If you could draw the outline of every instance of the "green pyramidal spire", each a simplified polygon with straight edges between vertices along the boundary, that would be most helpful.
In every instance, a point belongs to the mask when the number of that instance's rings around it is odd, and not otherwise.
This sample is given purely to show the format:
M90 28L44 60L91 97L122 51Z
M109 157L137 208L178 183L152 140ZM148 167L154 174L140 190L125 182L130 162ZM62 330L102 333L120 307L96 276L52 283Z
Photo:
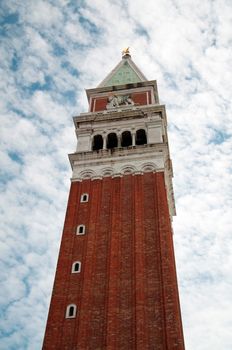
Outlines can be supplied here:
M98 87L105 87L110 86L121 85L146 81L148 80L145 77L139 69L132 60L130 55L128 49L127 49L125 54L125 50L122 59L119 63L107 76L101 83Z

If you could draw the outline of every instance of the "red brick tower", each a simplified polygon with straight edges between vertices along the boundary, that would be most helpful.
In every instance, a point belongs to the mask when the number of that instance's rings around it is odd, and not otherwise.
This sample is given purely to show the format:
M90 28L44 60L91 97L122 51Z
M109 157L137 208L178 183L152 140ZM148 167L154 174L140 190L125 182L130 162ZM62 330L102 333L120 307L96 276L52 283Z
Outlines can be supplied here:
M156 81L148 81L132 61L128 51L125 51L121 61L116 67L97 88L86 90L90 106L89 112L73 118L78 139L77 151L69 156L73 172L65 222L43 347L44 350L63 350L138 349L145 350L184 349L184 344L179 303L173 245L171 219L175 212L172 184L172 169L168 145L165 106L159 104Z

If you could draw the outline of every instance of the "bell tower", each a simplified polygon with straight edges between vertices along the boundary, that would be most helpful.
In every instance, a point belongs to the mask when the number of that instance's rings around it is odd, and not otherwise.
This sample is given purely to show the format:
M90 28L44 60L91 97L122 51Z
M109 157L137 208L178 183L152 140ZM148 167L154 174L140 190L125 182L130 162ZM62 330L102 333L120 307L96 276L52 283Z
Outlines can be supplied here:
M172 182L172 165L169 152L165 106L159 103L156 81L148 81L132 60L128 49L126 49L120 62L101 83L97 88L86 90L89 104L89 111L73 118L78 141L76 152L69 155L72 171L71 185L55 279L43 346L43 350L82 350L86 349L93 350L101 349L118 350L138 349L145 350L183 350L184 346L173 245L172 218L175 212Z

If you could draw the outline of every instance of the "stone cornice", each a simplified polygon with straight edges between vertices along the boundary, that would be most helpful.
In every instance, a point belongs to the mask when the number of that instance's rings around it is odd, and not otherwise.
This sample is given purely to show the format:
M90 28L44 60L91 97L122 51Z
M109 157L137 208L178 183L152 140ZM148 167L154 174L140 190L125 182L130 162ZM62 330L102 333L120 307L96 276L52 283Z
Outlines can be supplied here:
M88 161L93 163L101 161L110 157L113 161L117 161L115 160L124 157L129 157L129 158L133 156L133 159L136 155L143 156L148 155L153 157L158 153L162 153L167 151L167 144L161 143L157 143L155 144L148 144L140 146L130 146L126 148L105 149L105 150L102 149L97 151L79 152L69 154L69 158L72 169L74 168L74 163L76 162L80 163Z
M86 89L86 92L88 99L94 94L101 93L108 93L108 92L124 90L136 88L147 87L151 86L154 87L154 90L157 91L157 84L156 80L152 80L150 81L146 81L142 82L134 83L119 85L103 87L101 87L90 89Z
M154 105L148 105L140 106L136 107L136 106L131 107L131 106L113 110L108 111L106 110L101 112L87 113L82 113L78 116L74 116L73 119L74 123L76 127L81 123L91 122L98 121L115 120L119 119L121 120L125 118L129 119L130 118L135 118L147 116L152 114L156 114L160 113L160 116L164 118L166 125L166 113L165 106L160 104Z

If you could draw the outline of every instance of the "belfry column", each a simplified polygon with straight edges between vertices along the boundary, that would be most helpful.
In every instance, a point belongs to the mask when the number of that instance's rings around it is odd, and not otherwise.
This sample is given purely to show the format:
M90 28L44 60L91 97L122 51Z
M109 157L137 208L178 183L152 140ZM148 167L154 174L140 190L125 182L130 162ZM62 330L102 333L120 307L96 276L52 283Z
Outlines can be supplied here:
M105 150L106 149L107 135L105 134L103 134L103 149Z
M135 131L132 131L132 146L135 146L135 138L136 136Z

